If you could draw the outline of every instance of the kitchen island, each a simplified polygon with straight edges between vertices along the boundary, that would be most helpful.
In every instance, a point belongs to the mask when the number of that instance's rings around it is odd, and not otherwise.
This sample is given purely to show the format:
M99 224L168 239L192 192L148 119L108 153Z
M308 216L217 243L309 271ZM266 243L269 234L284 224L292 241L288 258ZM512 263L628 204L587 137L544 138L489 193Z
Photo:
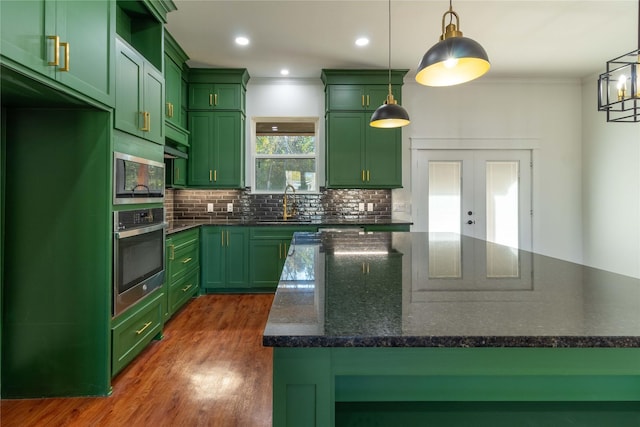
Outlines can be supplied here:
M640 426L640 280L471 238L448 234L424 233L329 233L296 233L292 241L263 336L263 345L274 347L273 426L402 425L525 425Z

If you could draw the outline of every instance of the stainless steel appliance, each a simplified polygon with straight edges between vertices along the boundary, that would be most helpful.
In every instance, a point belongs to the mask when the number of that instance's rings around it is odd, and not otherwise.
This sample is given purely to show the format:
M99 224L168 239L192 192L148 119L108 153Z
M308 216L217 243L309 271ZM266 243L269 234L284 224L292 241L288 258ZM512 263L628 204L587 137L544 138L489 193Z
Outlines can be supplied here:
M158 162L147 159L118 152L114 152L114 191L113 204L120 204L143 203L162 203L164 196L165 166L163 162Z
M123 312L129 307L160 287L164 280L165 259L164 254L165 231L166 225L164 221L164 207L118 211L114 212L114 279L113 302L113 315L117 316Z

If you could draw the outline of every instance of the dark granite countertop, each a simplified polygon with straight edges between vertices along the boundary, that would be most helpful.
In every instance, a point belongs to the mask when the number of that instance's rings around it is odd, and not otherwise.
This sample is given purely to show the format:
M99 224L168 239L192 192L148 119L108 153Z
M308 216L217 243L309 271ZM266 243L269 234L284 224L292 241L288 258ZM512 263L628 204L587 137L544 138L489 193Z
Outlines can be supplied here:
M264 346L282 347L640 347L640 279L633 278L471 238L437 233L296 233L282 273L263 337Z
M203 226L303 226L307 225L320 227L341 226L391 225L412 225L411 221L405 221L389 219L352 219L330 218L322 219L295 219L286 221L279 219L204 219L168 221L167 235L169 235L196 227Z

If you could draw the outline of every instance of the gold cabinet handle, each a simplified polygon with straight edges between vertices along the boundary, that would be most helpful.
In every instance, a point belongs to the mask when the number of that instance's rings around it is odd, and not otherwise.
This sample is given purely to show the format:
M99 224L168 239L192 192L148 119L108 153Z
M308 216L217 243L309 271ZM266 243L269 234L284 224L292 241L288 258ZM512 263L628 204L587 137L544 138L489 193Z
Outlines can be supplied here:
M370 265L371 264L367 263L367 267L366 269L368 275L370 272Z
M361 104L364 108L365 105L365 97L366 96L362 95Z
M175 258L175 245L171 244L170 246L171 250L170 260L174 260Z
M214 170L213 181L216 182L217 182L217 170Z
M189 262L193 259L190 257L185 259L181 262L184 264L190 263Z
M192 284L188 284L185 288L182 288L182 291L185 292L189 290L193 285Z
M224 246L224 230L221 230L221 246Z
M365 179L365 170L360 171L362 172L362 180L364 183Z
M209 179L209 180L211 183L213 179L212 178L212 170L210 170Z
M58 66L59 64L59 53L60 43L59 36L55 35L56 36L47 36L47 39L52 40L54 40L54 45L53 58L54 60L48 62L48 65L53 66Z
M367 170L367 181L370 181L370 170Z
M370 97L368 94L366 98L367 98L366 106L369 106L370 104Z
M172 118L173 116L173 104L169 102L166 103L167 109L167 116L168 118Z
M213 104L213 94L209 94L209 105L212 106Z
M365 264L366 263L362 262L362 274L365 274Z
M216 94L214 94L214 106L217 106L218 102L218 95Z
M229 231L226 232L227 238L227 248L229 245Z
M151 321L146 323L145 324L141 329L136 331L136 334L139 335L143 333L152 323Z
M145 132L149 132L150 130L150 114L147 112L145 111L141 112L141 113L143 117L143 126L140 130Z
M65 60L63 68L59 68L59 71L66 72L70 71L69 63L70 51L69 53L70 48L70 44L67 42L60 42L60 46L65 49L65 51L64 60Z

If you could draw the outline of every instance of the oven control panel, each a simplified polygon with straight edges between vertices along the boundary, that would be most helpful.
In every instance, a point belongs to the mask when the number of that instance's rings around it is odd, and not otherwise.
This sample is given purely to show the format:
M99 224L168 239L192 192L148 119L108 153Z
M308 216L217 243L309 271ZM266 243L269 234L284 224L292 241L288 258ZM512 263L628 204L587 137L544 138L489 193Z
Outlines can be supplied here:
M114 214L114 221L115 231L119 231L143 227L147 227L153 225L162 224L164 221L164 208L160 207L158 208L138 209L132 210L116 211Z

